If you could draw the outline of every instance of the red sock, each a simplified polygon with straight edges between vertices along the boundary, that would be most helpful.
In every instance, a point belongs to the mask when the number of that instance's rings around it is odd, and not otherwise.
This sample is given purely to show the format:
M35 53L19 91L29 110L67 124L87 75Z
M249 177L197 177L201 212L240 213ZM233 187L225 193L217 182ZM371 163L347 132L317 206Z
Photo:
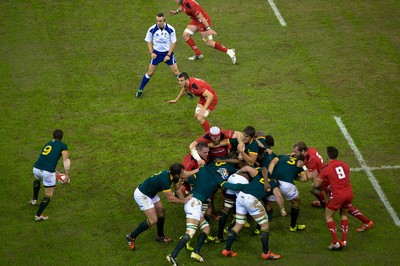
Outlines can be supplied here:
M228 49L220 43L219 42L215 42L214 49L216 49L225 53L226 53Z
M337 235L336 231L337 231L335 222L333 221L326 223L332 238L332 243L337 243L338 241Z
M350 214L361 221L362 223L366 224L370 222L370 219L369 219L362 214L356 207L352 206L348 209L348 213Z
M349 225L348 220L341 220L342 237L342 241L346 241L347 237L347 234Z
M193 39L191 38L189 38L186 42L192 49L195 53L195 55L200 55L201 53L199 49L197 47Z
M206 132L208 132L210 130L210 126L207 120L205 120L201 125Z

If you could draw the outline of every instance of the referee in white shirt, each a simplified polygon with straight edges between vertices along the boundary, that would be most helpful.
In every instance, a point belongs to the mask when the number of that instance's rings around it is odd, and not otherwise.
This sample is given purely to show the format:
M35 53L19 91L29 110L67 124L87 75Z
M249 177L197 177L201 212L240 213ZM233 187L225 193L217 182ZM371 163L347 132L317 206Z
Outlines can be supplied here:
M165 17L163 13L159 13L156 17L156 21L157 23L150 27L147 33L145 38L151 58L147 73L143 76L142 81L138 90L136 94L137 99L142 97L144 88L154 73L158 64L164 62L169 65L171 70L175 76L178 76L180 73L177 66L175 57L173 51L175 47L177 39L176 38L176 33L175 28L165 22Z

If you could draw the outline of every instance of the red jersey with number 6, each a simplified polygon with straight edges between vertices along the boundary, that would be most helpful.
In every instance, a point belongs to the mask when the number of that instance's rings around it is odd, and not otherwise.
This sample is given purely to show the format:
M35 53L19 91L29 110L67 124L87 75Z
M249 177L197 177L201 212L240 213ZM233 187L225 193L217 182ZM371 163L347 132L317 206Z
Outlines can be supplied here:
M312 171L317 170L318 174L320 174L323 167L325 166L322 157L317 150L311 147L309 147L305 156L304 164L307 166L309 172L314 172Z
M187 89L187 90L195 96L200 98L198 102L199 104L203 105L206 103L206 99L203 95L203 93L207 90L213 94L213 99L211 103L208 107L210 111L214 110L215 107L218 101L218 97L215 91L208 83L203 80L195 78L189 78L189 85Z
M190 16L192 20L198 21L198 19L197 17L200 12L206 19L207 20L211 19L210 18L209 16L199 4L197 1L193 0L185 0L182 4L181 6L183 11L189 16Z

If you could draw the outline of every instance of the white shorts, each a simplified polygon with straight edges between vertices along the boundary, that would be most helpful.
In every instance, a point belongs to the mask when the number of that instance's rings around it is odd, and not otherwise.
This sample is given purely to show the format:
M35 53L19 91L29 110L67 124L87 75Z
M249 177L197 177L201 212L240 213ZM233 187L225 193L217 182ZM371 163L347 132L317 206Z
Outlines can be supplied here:
M260 214L265 211L265 209L261 201L252 195L244 193L240 191L237 197L236 202L236 213L240 214L245 215L248 213L252 216Z
M186 214L186 218L197 219L199 222L202 216L202 202L196 198L192 197L184 206L184 210Z
M199 114L199 112L201 108L197 106L195 110L196 115L198 112ZM208 109L207 109L204 115L204 117L207 117L209 114L210 113Z
M137 188L136 188L134 192L134 198L136 202L142 211L147 210L153 208L155 208L154 203L160 201L160 197L157 195L153 198L151 198L144 194Z
M281 191L282 196L288 201L290 201L298 197L299 193L297 188L294 184L282 181L279 181L280 185L279 187ZM267 198L269 202L270 201L276 201L276 197L273 195L272 195Z
M33 168L33 173L36 179L42 179L44 187L52 187L56 186L56 172L50 172L36 168Z
M237 184L248 184L249 182L246 178L241 175L235 173L231 175L230 175L228 179L227 180L228 183ZM227 189L226 192L226 194L232 195L236 195L240 192L229 189Z

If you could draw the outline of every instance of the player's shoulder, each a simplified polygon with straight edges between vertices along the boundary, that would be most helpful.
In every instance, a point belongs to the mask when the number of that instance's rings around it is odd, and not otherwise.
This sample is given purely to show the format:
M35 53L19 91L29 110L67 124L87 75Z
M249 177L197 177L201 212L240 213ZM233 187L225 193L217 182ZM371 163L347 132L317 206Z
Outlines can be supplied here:
M198 2L195 0L187 0L183 3L186 7L191 8L192 8L196 6L200 6Z
M221 139L222 137L226 139L228 138L231 139L234 135L235 131L233 130L221 130Z

